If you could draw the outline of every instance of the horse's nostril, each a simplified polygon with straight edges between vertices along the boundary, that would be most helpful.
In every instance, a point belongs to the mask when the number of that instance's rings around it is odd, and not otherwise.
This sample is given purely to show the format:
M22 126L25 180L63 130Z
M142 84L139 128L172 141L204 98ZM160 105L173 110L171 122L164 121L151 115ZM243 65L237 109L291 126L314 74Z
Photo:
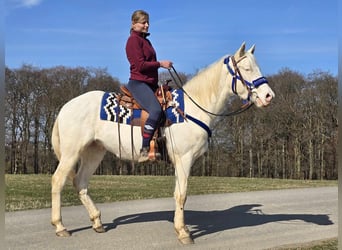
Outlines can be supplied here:
M266 96L266 100L270 101L271 99L272 101L272 95L269 94L269 92Z

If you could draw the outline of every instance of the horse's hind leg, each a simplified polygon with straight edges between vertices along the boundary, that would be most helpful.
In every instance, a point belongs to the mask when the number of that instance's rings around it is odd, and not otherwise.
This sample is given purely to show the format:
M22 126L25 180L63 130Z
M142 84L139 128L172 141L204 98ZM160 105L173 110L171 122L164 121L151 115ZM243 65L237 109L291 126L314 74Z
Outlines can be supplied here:
M57 168L55 172L52 177L51 185L52 185L51 193L52 203L51 218L51 222L56 228L56 236L70 236L70 233L67 231L62 222L61 211L61 193L66 181L67 177L74 171L73 169L79 157L75 156L65 157L65 156L61 158Z
M100 233L105 232L105 230L102 225L101 218L101 213L92 200L88 194L88 185L90 178L97 168L99 164L102 160L106 152L106 151L103 147L99 145L94 142L82 153L81 158L81 164L76 176L74 180L74 185L78 192L80 199L82 203L86 208L89 214L90 218L93 223L93 228L95 231Z

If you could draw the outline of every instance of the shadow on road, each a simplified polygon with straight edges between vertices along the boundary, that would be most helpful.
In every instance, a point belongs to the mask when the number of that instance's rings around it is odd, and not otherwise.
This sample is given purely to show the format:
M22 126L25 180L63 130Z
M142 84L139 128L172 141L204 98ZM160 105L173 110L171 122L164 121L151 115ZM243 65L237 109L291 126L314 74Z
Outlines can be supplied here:
M256 226L272 222L287 223L313 223L319 225L332 225L333 223L329 218L329 216L324 214L264 214L260 207L263 205L257 204L246 204L219 211L193 211L191 210L185 211L186 224L190 226L192 234L194 238L209 234L236 228ZM154 212L134 214L120 217L113 220L113 223L104 224L107 231L115 228L120 225L137 223L161 221L166 221L173 222L174 211L161 211L159 212Z

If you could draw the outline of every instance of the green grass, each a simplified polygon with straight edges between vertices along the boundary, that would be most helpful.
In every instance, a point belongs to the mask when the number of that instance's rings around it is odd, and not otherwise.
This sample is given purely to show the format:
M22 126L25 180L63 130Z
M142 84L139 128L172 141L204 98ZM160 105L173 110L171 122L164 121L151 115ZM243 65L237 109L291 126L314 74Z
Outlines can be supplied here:
M142 199L168 197L172 197L175 183L175 178L172 176L93 176L91 179L88 192L96 203L101 203L119 201ZM311 187L328 186L337 186L337 181L308 181L300 180L260 179L217 177L189 177L188 194L193 195L236 192L256 191L262 190ZM5 182L6 186L5 193L6 194L5 205L6 211L14 211L32 209L48 208L51 207L51 175L5 175ZM68 181L63 190L62 195L62 206L81 205L77 195L70 181Z
M275 249L279 250L337 250L338 248L338 240L337 238L333 238L331 239L316 241L307 243L296 246L286 247L281 247Z

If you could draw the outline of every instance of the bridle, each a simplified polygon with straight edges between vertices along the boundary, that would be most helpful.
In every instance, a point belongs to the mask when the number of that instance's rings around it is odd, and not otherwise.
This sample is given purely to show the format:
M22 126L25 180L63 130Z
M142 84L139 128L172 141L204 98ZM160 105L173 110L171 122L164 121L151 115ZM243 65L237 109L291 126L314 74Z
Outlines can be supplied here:
M198 104L183 88L183 83L180 77L177 72L173 66L168 70L171 76L178 88L180 88L197 107L206 113L215 116L226 117L236 115L241 113L245 111L251 107L254 103L250 100L253 90L264 84L268 83L267 79L264 77L257 78L257 79L250 82L244 79L237 65L237 64L243 60L246 56L241 57L237 62L233 56L229 56L224 59L224 64L226 64L229 72L232 76L232 90L235 95L238 95L236 88L237 80L240 80L245 87L247 88L248 92L248 98L244 101L242 106L239 109L226 113L217 114L219 113L213 113L207 110ZM234 71L229 64L230 59L231 60L234 68ZM172 74L171 68L174 72Z
M235 56L228 56L228 57L224 59L224 64L226 64L229 72L232 76L232 90L234 94L238 95L237 92L236 88L237 84L236 84L239 79L242 83L247 89L249 94L247 100L249 100L253 90L264 84L268 83L267 79L263 76L256 79L251 82L248 81L243 78L241 73L237 65L239 62L243 60L246 56L241 57L237 62L234 57ZM233 65L234 69L234 70L230 67L229 63L230 59Z
M226 63L229 73L233 76L232 81L232 90L234 94L238 95L237 93L236 86L237 80L240 80L245 87L247 88L248 92L248 97L244 104L237 110L231 112L218 114L217 113L213 113L207 110L198 104L184 89L182 80L173 66L168 70L171 77L178 88L182 90L184 94L188 97L191 102L204 112L211 115L216 116L223 117L227 117L239 114L249 109L254 103L250 99L251 94L252 96L253 90L257 88L263 84L268 83L265 77L261 77L256 79L251 82L249 82L243 78L237 64L247 56L241 57L236 63L234 56L229 56L223 60L225 65ZM189 119L204 129L207 133L210 139L212 132L208 125L197 119L185 113L185 119ZM229 66L229 62L231 59L234 69L234 70Z

